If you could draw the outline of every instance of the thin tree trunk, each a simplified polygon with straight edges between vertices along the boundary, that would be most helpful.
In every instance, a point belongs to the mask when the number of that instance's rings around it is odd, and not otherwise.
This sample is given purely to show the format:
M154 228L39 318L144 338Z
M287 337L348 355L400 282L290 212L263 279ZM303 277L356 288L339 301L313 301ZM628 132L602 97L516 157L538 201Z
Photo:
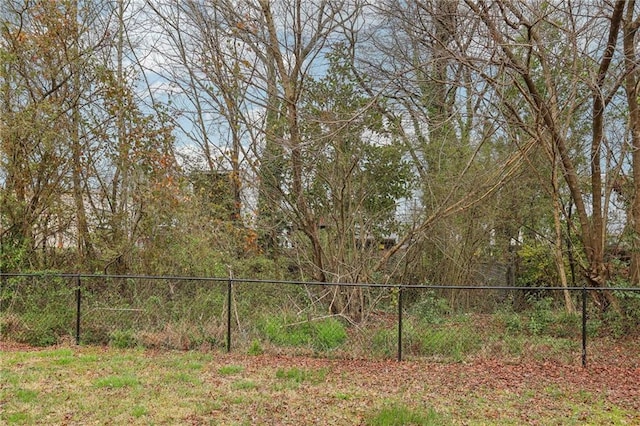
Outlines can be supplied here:
M563 294L565 302L565 308L568 313L572 314L576 312L574 304L569 290L568 289L568 282L565 269L563 252L562 251L562 229L560 213L562 211L562 207L559 198L557 176L557 167L554 162L552 175L553 185L553 211L555 235L554 248L554 258L563 290Z
M94 253L90 237L84 197L82 171L83 167L82 156L82 145L80 131L81 122L79 100L81 93L81 85L79 64L77 62L79 59L79 50L78 45L79 41L78 24L74 21L75 29L75 39L73 42L73 47L74 51L71 56L72 60L71 66L73 70L73 94L76 98L72 110L71 125L72 167L73 198L76 211L77 235L78 264L80 268L86 269L93 259ZM78 8L77 1L73 2L73 16L77 18Z
M635 0L630 0L628 4L624 28L624 51L626 76L625 87L629 111L629 127L631 131L631 144L633 148L631 152L633 169L633 192L629 218L633 235L631 255L630 276L631 282L636 285L640 282L640 109L638 103L638 85L640 81L640 72L637 65L637 56L635 40L640 23L640 19L634 19L633 14L635 6Z

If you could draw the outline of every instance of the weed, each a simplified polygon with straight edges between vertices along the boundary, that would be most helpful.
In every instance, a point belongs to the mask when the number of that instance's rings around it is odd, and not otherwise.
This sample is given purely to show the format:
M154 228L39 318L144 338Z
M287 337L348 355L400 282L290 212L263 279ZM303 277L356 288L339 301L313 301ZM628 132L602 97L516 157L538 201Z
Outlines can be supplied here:
M201 381L200 379L192 375L185 372L178 372L176 373L172 373L167 376L167 382L175 382L195 384L199 384Z
M2 320L2 333L15 335L19 341L35 346L50 346L59 342L60 338L71 335L73 328L75 311L73 302L75 297L73 291L65 280L60 278L43 278L47 282L17 281L11 284L22 290L14 298L12 302L12 309L13 313Z
M257 384L254 381L250 380L239 380L241 381L237 381L232 384L232 388L236 390L252 390L257 388Z
M251 344L247 352L249 356L250 355L255 356L260 355L264 353L264 351L261 344L259 340L255 339L251 342Z
M613 310L609 310L603 314L603 321L608 331L611 336L617 339L623 337L627 333L627 329L629 325L626 316L618 313Z
M115 388L134 387L139 384L139 380L135 376L127 375L121 376L110 376L99 379L94 382L94 386L100 388Z
M444 423L440 415L430 408L425 412L411 409L404 405L398 404L394 404L383 408L373 415L367 420L366 424L372 426L385 426L418 425L440 425Z
M550 324L552 324L554 320L553 309L552 310L553 299L549 297L539 299L532 300L533 306L533 311L529 318L529 322L527 326L531 334L536 335L542 334L546 332Z
M581 317L576 313L569 313L564 311L555 315L549 331L551 335L562 338L580 336Z
M317 384L322 382L325 380L327 372L325 369L315 370L310 370L295 368L289 369L278 369L276 372L276 378L283 379L294 382L299 384L303 382L309 382L313 384Z
M418 302L412 306L410 312L423 322L431 324L441 324L445 319L445 317L452 311L447 300L436 295L434 291L431 290L426 292Z
M506 348L508 354L512 356L520 356L523 354L524 346L524 337L520 336L506 336L503 340L505 344Z
M46 350L39 352L35 355L40 358L57 358L61 357L64 358L68 357L72 357L74 354L72 350L68 348L59 348L61 349Z
M533 358L543 361L547 361L551 359L563 359L566 363L570 361L573 355L577 352L578 346L578 341L550 336L536 336L531 339Z
M372 351L375 355L381 356L387 358L392 357L396 352L398 343L397 330L379 329L374 332L372 337L370 346Z
M133 407L131 414L134 418L139 418L144 416L148 414L148 410L143 406L138 405L138 406Z
M110 345L116 348L122 349L135 347L137 343L137 340L132 330L114 330L110 335L109 341Z
M336 319L331 318L315 323L313 328L314 334L312 342L312 347L317 351L328 351L336 348L343 344L347 337L347 333L343 323Z
M72 357L61 357L63 358L56 359L53 363L56 365L64 366L72 364L74 362L74 358Z
M221 367L218 369L218 373L222 375L231 375L239 373L243 371L245 367L233 365L228 365L226 366Z
M547 386L544 390L551 397L555 399L558 399L564 397L564 391L561 389L555 384Z
M511 334L517 334L521 332L523 328L521 317L520 315L514 312L510 311L499 311L495 317L499 323L501 323L506 331Z
M269 341L277 345L295 347L310 346L317 351L327 351L332 350L340 346L347 339L347 333L345 327L339 320L332 318L325 319L321 321L299 321L294 318L286 316L268 316L261 321L259 327L262 332Z
M288 346L303 346L308 344L311 340L311 334L310 327L308 322L289 324L292 322L289 318L281 316L268 316L263 320L259 326L269 341L277 345Z
M37 399L38 395L37 391L23 389L19 389L15 392L15 396L20 402L24 403L28 403L32 402Z
M24 424L29 423L30 419L29 415L25 413L18 412L16 413L11 413L6 416L6 420L8 424Z

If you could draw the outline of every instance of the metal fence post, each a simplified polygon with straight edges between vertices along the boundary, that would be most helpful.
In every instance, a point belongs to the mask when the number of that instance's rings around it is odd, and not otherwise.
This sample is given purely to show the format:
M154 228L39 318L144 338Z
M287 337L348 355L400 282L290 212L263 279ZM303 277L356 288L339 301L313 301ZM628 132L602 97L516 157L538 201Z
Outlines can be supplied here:
M227 352L231 352L231 319L232 311L231 307L232 299L232 277L229 277L228 281L227 292L227 331Z
M398 342L397 359L398 363L402 361L402 340L403 318L403 287L399 285L398 298Z
M582 362L582 366L586 368L587 360L587 291L585 286L583 284L582 293L582 357L581 355Z
M80 345L80 337L81 315L81 278L79 274L75 276L76 290L76 336L75 334L76 345Z

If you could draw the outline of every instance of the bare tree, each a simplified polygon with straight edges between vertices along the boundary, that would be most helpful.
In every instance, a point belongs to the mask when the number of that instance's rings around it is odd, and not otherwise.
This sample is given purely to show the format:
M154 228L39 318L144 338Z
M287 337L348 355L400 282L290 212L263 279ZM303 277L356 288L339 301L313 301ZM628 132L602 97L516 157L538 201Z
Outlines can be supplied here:
M484 72L489 83L502 95L503 107L509 117L539 141L549 140L562 165L562 174L575 207L579 222L578 234L582 242L585 260L585 277L590 285L601 287L606 284L607 270L604 254L606 237L606 222L609 208L611 175L607 176L602 168L605 163L602 155L607 146L606 114L620 87L622 71L615 60L623 18L624 2L619 2L594 10L592 3L551 4L496 2L492 3L468 1L465 5L483 24L483 38L486 44L477 46L485 53L473 62L478 70L500 70L500 74ZM581 107L589 99L591 100L589 145L585 147L579 133L573 133L571 127L580 119ZM587 155L589 186L585 189L580 159ZM599 300L602 306L616 302L611 292L603 292ZM509 88L515 88L519 97L510 98ZM607 170L615 174L618 168L614 167Z
M628 116L630 137L633 184L632 194L626 194L631 201L628 211L628 222L633 234L631 256L630 280L635 284L640 283L640 151L640 107L638 103L638 87L640 83L640 68L638 64L638 54L637 50L638 28L640 28L640 16L637 11L636 1L629 1L626 6L623 28L623 44L625 71L624 89L626 93L628 108Z
M406 228L399 236L398 243L381 258L377 270L387 268L392 257L401 251L405 253L405 269L408 279L429 279L456 284L473 280L473 264L479 258L475 254L489 242L491 225L481 212L496 191L523 166L523 156L532 146L530 138L524 137L520 147L501 145L508 131L496 118L499 111L495 94L479 73L460 59L475 48L478 21L459 3L446 1L397 2L392 0L373 4L370 10L375 17L367 27L358 49L356 66L362 84L374 99L380 99L378 106L399 137L398 142L405 147L420 184L416 197L419 201ZM438 263L433 254L438 251L445 261ZM429 275L424 272L428 267L439 273Z

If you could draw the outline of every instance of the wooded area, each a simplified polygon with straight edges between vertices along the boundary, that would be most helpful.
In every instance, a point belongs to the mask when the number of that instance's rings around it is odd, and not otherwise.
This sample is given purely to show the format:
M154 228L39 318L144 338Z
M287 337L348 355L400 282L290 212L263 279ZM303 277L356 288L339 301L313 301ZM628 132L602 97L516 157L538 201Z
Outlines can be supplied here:
M409 284L501 284L531 286L637 286L640 277L640 135L638 30L640 10L635 1L583 1L313 0L144 0L4 0L0 5L0 272L53 270L71 272L286 278L339 283L371 282ZM321 295L331 310L357 321L374 301L360 287L331 287ZM602 310L621 310L615 294L606 290L592 294ZM576 310L568 290L561 301L568 312Z

